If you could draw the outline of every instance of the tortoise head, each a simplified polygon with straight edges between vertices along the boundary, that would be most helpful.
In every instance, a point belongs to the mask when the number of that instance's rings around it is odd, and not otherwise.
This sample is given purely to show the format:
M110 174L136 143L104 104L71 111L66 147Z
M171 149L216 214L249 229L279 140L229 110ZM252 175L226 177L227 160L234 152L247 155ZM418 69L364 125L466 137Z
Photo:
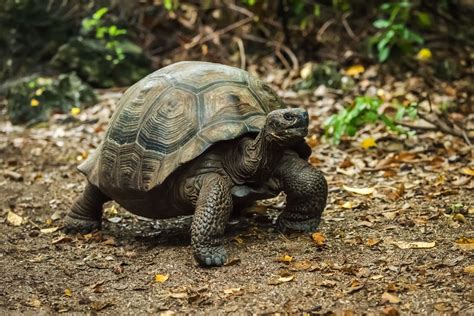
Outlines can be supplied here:
M302 109L295 108L293 109L281 109L270 112L267 116L264 130L267 137L269 137L280 145L285 146L291 145L307 136L309 120L307 111Z

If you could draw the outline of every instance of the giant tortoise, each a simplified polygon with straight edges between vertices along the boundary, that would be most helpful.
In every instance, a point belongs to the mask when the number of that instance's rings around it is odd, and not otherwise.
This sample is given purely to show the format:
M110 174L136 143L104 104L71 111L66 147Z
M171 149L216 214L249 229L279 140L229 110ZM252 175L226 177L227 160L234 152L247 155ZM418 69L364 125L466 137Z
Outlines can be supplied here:
M273 197L283 191L286 195L286 208L276 221L280 230L312 231L316 229L326 204L327 185L322 173L307 162L311 150L304 139L308 132L308 114L304 109L288 108L270 87L241 69L214 63L187 61L173 64L152 73L129 88L122 97L108 127L104 140L91 156L78 169L87 176L88 182L83 193L74 203L65 220L66 232L86 232L101 228L102 204L113 199L130 212L145 217L160 219L193 214L191 229L191 244L194 258L203 266L221 266L227 259L223 236L225 227L232 212L238 206L246 205L258 199Z

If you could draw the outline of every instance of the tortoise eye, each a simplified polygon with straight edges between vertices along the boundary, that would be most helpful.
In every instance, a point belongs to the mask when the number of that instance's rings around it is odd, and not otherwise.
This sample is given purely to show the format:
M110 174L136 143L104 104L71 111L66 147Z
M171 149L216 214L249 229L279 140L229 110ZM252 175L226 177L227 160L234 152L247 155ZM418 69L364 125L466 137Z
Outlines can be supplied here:
M293 116L289 113L284 113L283 117L284 117L285 120L291 121L293 118Z

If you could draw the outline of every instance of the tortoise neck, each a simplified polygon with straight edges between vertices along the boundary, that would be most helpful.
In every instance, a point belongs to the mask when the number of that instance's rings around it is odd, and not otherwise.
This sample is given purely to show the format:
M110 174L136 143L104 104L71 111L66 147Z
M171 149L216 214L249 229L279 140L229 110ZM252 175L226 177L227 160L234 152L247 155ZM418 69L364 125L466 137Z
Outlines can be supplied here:
M237 147L230 151L226 161L229 162L225 164L229 174L233 179L237 183L251 182L255 183L264 182L270 177L283 155L284 148L276 142L263 130L254 139L248 138L243 138Z

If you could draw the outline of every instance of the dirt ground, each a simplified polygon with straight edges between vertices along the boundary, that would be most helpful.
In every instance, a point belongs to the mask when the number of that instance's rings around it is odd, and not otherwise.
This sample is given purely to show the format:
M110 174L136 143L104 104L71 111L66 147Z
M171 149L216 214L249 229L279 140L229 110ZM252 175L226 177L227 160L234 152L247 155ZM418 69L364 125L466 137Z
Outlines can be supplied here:
M77 312L113 314L171 313L272 313L276 312L325 314L380 313L391 315L402 313L474 314L473 263L473 213L474 209L473 150L460 139L431 132L403 139L387 137L378 142L377 148L365 149L355 142L336 147L318 142L319 135L308 140L313 148L311 162L325 173L330 189L328 204L318 234L282 234L274 230L272 223L284 200L279 199L250 208L243 217L233 220L228 229L227 240L232 259L225 267L201 269L192 259L186 225L189 219L152 221L134 216L113 204L106 205L103 232L84 235L66 236L60 230L63 216L85 185L84 178L75 168L97 145L104 131L114 100L121 94L112 92L97 105L72 118L66 115L56 116L48 123L32 128L11 126L3 115L0 124L0 276L0 314L26 313L45 314L60 312Z

